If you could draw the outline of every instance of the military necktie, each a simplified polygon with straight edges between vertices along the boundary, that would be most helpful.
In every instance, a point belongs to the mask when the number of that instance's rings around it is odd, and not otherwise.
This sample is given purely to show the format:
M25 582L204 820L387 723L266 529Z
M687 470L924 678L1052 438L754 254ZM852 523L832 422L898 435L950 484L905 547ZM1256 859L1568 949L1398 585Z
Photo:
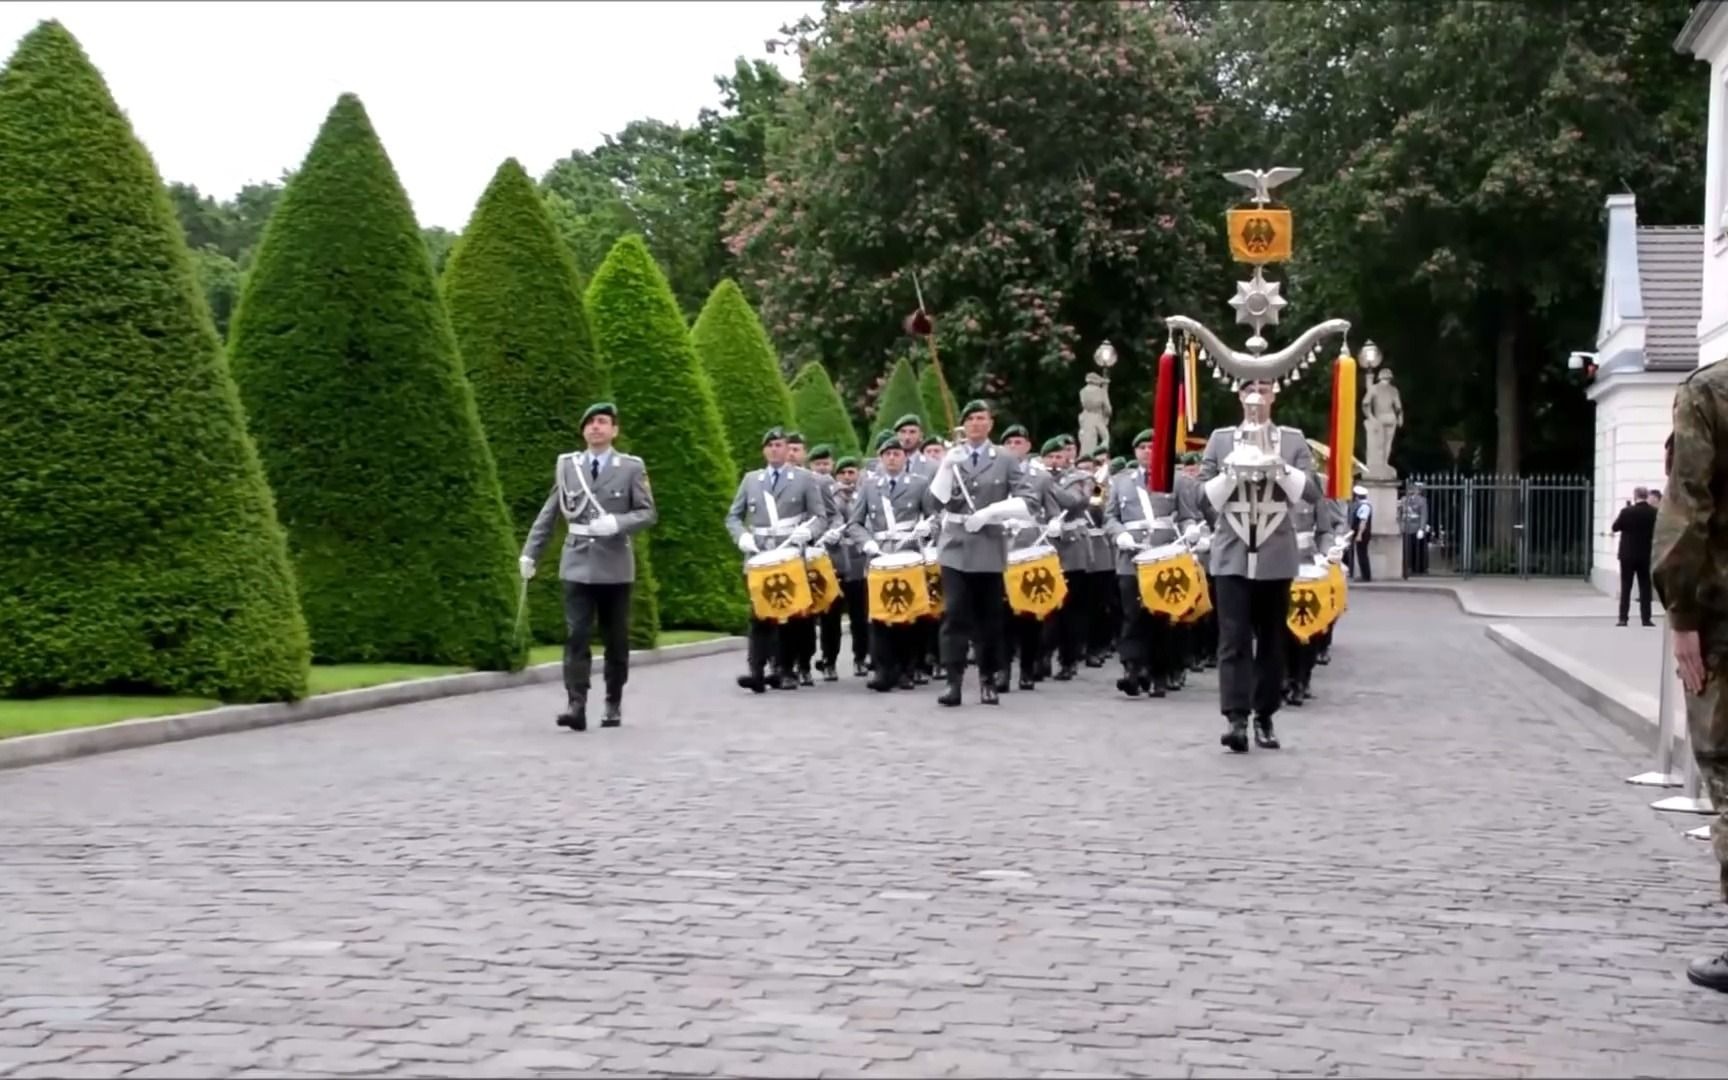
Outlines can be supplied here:
M771 484L771 489L777 489L780 481L780 470L777 468L772 471Z
M598 475L600 468L600 463L598 458L592 458L590 462L590 468L591 478L597 481Z
M895 493L897 486L897 478L890 478L890 497L892 498Z

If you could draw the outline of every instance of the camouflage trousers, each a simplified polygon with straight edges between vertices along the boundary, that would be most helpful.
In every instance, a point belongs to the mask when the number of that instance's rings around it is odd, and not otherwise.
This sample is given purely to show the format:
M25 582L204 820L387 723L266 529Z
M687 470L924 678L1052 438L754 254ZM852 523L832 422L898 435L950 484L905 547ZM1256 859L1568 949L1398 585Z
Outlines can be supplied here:
M1703 694L1685 694L1688 737L1698 771L1701 793L1710 799L1715 809L1715 817L1711 824L1711 842L1718 861L1724 901L1728 903L1728 622L1721 626L1706 630L1701 643L1708 676Z

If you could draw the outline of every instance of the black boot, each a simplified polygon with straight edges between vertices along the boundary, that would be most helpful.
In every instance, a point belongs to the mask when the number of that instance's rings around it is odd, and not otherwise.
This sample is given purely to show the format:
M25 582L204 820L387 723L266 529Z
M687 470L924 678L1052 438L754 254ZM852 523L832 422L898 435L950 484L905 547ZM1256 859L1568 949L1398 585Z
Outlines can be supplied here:
M1117 680L1116 687L1128 697L1138 697L1145 683L1145 673L1139 664L1125 664L1124 675Z
M759 694L766 692L768 681L760 670L755 670L737 677L737 685L754 693Z
M1011 677L1011 670L1006 669L993 675L990 680L994 690L997 694L1009 692Z
M895 688L897 681L893 672L885 668L879 668L865 685L874 692L889 692Z
M564 712L558 715L556 722L559 727L578 732L585 731L587 726L586 717L586 695L580 693L571 697Z
M1063 664L1053 677L1055 681L1071 681L1076 677L1077 673L1076 667L1072 664Z
M810 687L814 685L812 674L810 667L805 666L800 669L798 676L797 685L804 687Z
M993 676L980 673L980 703L986 705L995 705L999 703L999 690L1005 689L1008 679L1007 672L994 674Z
M855 678L864 678L868 676L870 672L865 662L861 661L855 661L854 668L854 674Z
M1291 706L1300 707L1302 703L1302 696L1299 686L1294 682L1287 682L1283 691L1283 699L1286 704Z
M1086 657L1084 661L1085 668L1093 669L1102 668L1105 664L1104 657L1094 654Z
M1036 689L1037 674L1035 665L1022 664L1018 687L1021 691L1030 691Z
M1166 697L1169 684L1167 675L1162 672L1157 672L1151 675L1146 686L1149 697L1156 699Z
M1728 994L1728 953L1721 955L1698 959L1691 962L1687 971L1688 979L1696 985Z
M1246 717L1239 715L1235 715L1228 718L1228 731L1220 739L1221 745L1236 753L1244 753L1248 751L1248 725Z
M824 681L832 683L838 680L838 665L836 661L829 660L823 662L821 666Z
M937 699L938 704L947 707L955 707L961 704L962 696L963 668L959 673L950 669L946 689Z
M1278 750L1281 745L1275 733L1272 718L1268 716L1257 716L1254 721L1254 735L1256 745L1264 749Z
M621 697L608 694L601 726L605 728L615 728L620 726L622 722Z

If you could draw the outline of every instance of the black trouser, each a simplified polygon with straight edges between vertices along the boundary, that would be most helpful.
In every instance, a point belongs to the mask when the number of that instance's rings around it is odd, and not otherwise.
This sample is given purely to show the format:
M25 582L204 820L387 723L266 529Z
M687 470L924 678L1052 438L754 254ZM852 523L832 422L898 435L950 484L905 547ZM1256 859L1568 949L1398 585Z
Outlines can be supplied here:
M1165 685L1168 675L1171 650L1171 625L1168 618L1148 612L1141 601L1138 576L1117 575L1117 590L1122 618L1118 645L1119 657L1126 669L1143 668L1146 673L1156 677L1160 685Z
M1372 582L1372 574L1369 547L1371 537L1365 537L1354 542L1356 577L1365 582Z
M837 596L833 604L815 620L819 627L820 652L823 664L836 663L840 649L845 615L845 602L844 585L841 594Z
M842 581L845 611L851 638L851 651L855 663L862 663L870 651L870 626L868 618L868 594L866 578ZM836 634L833 652L829 652L825 643L824 650L825 656L831 660L836 658L839 649L838 628L836 623Z
M1621 559L1620 564L1620 586L1618 610L1618 620L1625 623L1628 619L1631 591L1635 579L1638 587L1640 618L1642 623L1650 623L1652 618L1651 595L1651 565L1648 560L1632 561Z
M1100 658L1109 651L1118 634L1121 620L1117 575L1111 570L1089 571L1090 591L1094 610L1088 613L1088 624L1086 634L1087 655L1092 658Z
M1023 678L1035 678L1042 651L1041 647L1045 622L1033 616L1012 613L1006 609L1006 598L1004 600L1006 619L1005 654L1007 668L1011 668L1017 657L1019 662Z
M591 645L594 623L598 617L604 650L603 674L608 701L620 701L629 671L631 584L593 584L563 581L563 600L567 631L563 662L563 674L568 699L572 702L585 697L591 686L592 653Z
M808 619L794 619L784 623L752 617L749 624L748 637L748 662L751 675L760 677L770 663L780 674L796 674L798 623L808 623Z
M1287 681L1293 685L1305 689L1309 686L1324 635L1316 635L1304 644L1292 633L1286 629L1287 636L1285 643L1288 661Z
M1426 537L1414 533L1404 534L1404 568L1406 577L1426 575L1427 569L1428 543Z
M1054 628L1058 658L1064 668L1078 666L1086 656L1090 623L1102 614L1097 610L1098 603L1093 594L1093 574L1083 570L1068 570L1064 574L1068 589L1068 594L1063 606L1054 616Z
M1251 712L1270 718L1279 708L1284 676L1284 654L1291 580L1256 580L1228 574L1214 578L1214 602L1219 621L1219 674L1221 709L1225 716L1246 716Z
M925 634L922 623L891 625L869 621L867 631L870 655L875 669L873 677L880 684L892 686L905 677L909 677L923 661L922 651Z
M992 676L1001 669L1002 624L1004 600L1003 577L1001 571L967 572L943 566L940 572L945 605L940 634L940 657L950 679L958 679L966 670L968 646L976 647L979 668L983 675Z

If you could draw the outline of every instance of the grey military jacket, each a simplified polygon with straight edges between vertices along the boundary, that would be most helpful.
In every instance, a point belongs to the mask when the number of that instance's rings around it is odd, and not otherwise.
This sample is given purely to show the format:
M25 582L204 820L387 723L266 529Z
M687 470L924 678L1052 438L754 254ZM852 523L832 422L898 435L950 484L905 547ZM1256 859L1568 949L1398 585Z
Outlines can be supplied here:
M1426 497L1420 494L1410 494L1400 501L1399 514L1402 532L1407 535L1419 534L1428 524L1428 509Z
M1214 576L1239 576L1262 580L1289 580L1295 577L1300 561L1295 528L1286 494L1275 479L1234 484L1226 494L1223 507L1211 507L1217 518L1211 543L1209 572ZM1312 454L1300 429L1283 426L1279 427L1279 458L1305 475L1300 501L1311 506L1321 499L1320 481L1315 473ZM1204 484L1220 474L1224 460L1236 446L1237 427L1214 430L1202 458L1199 480ZM1251 554L1248 539L1250 531L1256 544Z
M848 536L854 546L860 548L868 541L876 542L884 553L919 551L919 544L911 537L911 531L925 515L928 483L925 479L903 471L898 477L890 477L885 473L862 482L848 514ZM860 563L867 563L860 552ZM890 526L890 509L894 520Z
M828 547L840 580L859 580L865 576L868 562L851 535L851 531L847 526L853 509L859 500L859 487L846 488L835 482L831 488L834 505L842 534L839 540Z
M772 482L773 469L766 467L747 473L741 481L726 518L726 526L734 541L747 531L755 537L759 550L765 551L781 546L799 525L806 525L812 542L831 527L832 519L829 505L817 475L797 466L781 466L778 484Z
M1333 528L1333 510L1329 501L1323 499L1314 504L1301 502L1290 505L1289 516L1295 532L1300 562L1310 562L1315 555L1325 556L1330 545Z
M1002 572L1006 566L1008 535L1001 524L988 525L975 532L968 532L963 523L970 513L1011 497L1020 496L1035 510L1036 500L1028 473L1019 460L997 445L986 441L978 450L978 463L975 467L969 459L955 466L955 482L951 495L945 503L938 502L934 491L927 492L926 506L929 513L939 517L940 539L938 543L939 561L942 567L970 573Z
M560 580L588 584L623 584L635 581L635 560L630 536L656 523L657 513L642 459L614 450L596 478L590 475L590 458L587 452L561 455L555 463L553 487L528 534L521 556L537 561L552 536L556 517L564 516L568 534L560 557ZM604 514L612 514L618 527L616 534L601 536L592 532L593 522Z
M1058 550L1063 571L1075 573L1089 572L1092 567L1092 539L1088 534L1092 521L1090 498L1091 484L1089 476L1076 469L1070 469L1054 475L1050 495L1055 504L1054 510L1047 509L1053 516L1060 515L1062 523L1061 531L1048 541Z
M1155 492L1148 490L1145 470L1137 467L1114 476L1105 505L1105 530L1113 552L1115 573L1120 576L1136 575L1134 559L1137 552L1124 551L1116 546L1117 537L1126 533L1139 542L1141 550L1168 544L1177 540L1188 525L1198 520L1198 506L1172 492ZM1148 506L1152 512L1150 523L1145 512Z

